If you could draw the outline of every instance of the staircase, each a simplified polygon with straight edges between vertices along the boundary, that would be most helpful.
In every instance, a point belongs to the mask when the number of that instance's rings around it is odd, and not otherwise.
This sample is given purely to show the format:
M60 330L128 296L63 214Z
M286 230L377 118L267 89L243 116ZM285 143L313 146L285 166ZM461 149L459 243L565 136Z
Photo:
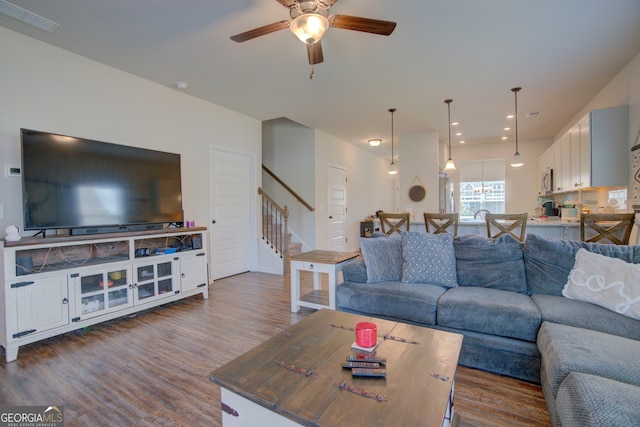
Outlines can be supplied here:
M282 207L277 204L262 188L258 188L258 192L261 196L262 222L261 231L263 241L270 246L273 251L282 259L283 270L283 274L287 274L289 269L289 257L302 253L302 243L294 242L288 224L289 210L287 206ZM311 211L315 210L276 175L263 165L263 170L272 177L304 206Z

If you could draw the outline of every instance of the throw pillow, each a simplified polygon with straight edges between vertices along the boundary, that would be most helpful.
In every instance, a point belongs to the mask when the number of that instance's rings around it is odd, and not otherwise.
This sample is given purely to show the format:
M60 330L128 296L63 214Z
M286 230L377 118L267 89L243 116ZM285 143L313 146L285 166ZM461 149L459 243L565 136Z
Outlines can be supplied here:
M570 272L569 279L562 292L565 297L592 303L640 321L640 265L628 263L622 260L592 253L584 249L579 249L576 254L576 259L574 267Z
M466 286L481 287L527 293L527 286L522 244L510 235L503 235L497 238L491 238L475 235L464 235L455 237L453 244L455 249L458 286Z
M367 282L372 283L384 281L397 281L401 279L402 271L402 247L401 238L399 237L360 238L360 247L366 268L367 276Z
M402 232L402 252L404 261L402 267L402 281L406 283L426 283L449 287L457 287L456 266L456 261L453 243L453 237L450 233L435 234L415 232Z

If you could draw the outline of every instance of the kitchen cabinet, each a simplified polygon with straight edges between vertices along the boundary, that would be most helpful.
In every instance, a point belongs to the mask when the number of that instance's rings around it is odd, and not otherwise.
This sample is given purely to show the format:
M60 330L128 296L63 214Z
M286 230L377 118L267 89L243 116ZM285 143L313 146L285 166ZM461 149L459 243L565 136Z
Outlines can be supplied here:
M551 149L552 166L554 174L554 188L553 192L558 193L597 187L623 187L628 185L628 106L621 106L592 111L583 117L552 145ZM539 159L539 165L548 161L548 155L546 151Z
M571 144L570 131L560 139L561 156L561 160L559 174L559 184L558 191L564 192L572 189L571 180Z

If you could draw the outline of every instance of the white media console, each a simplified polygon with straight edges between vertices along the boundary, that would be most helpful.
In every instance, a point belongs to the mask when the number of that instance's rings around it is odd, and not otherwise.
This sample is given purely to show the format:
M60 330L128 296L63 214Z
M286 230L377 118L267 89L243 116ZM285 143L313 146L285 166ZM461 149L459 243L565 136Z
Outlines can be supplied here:
M88 236L62 236L26 238L16 242L0 242L0 279L2 287L0 294L0 344L5 350L7 363L16 360L20 346L187 297L201 293L204 299L208 298L208 268L206 247L206 227L165 229L145 232L107 234Z

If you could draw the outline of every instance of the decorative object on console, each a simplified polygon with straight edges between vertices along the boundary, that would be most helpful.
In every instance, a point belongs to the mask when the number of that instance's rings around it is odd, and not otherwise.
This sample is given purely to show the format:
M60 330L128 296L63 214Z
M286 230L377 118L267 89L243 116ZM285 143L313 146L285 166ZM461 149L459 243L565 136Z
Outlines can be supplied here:
M6 234L5 239L7 241L18 241L22 238L21 237L19 233L20 231L19 227L14 225L9 226L4 229Z
M515 131L516 151L513 158L511 165L513 167L520 167L524 165L524 163L521 159L519 151L518 140L518 105L517 96L518 92L523 88L520 87L515 87L510 90L514 93L515 103L515 116L514 114L515 122Z
M394 162L394 149L393 151L394 145L394 112L397 110L394 108L392 108L388 110L391 114L391 144L392 146L391 161L388 172L389 174L394 175L398 173L398 169L396 164Z
M453 101L453 99L447 99L444 101L447 105L448 111L448 128L449 132L448 143L448 152L449 156L444 168L444 170L455 170L456 168L451 155L451 124L450 105Z

